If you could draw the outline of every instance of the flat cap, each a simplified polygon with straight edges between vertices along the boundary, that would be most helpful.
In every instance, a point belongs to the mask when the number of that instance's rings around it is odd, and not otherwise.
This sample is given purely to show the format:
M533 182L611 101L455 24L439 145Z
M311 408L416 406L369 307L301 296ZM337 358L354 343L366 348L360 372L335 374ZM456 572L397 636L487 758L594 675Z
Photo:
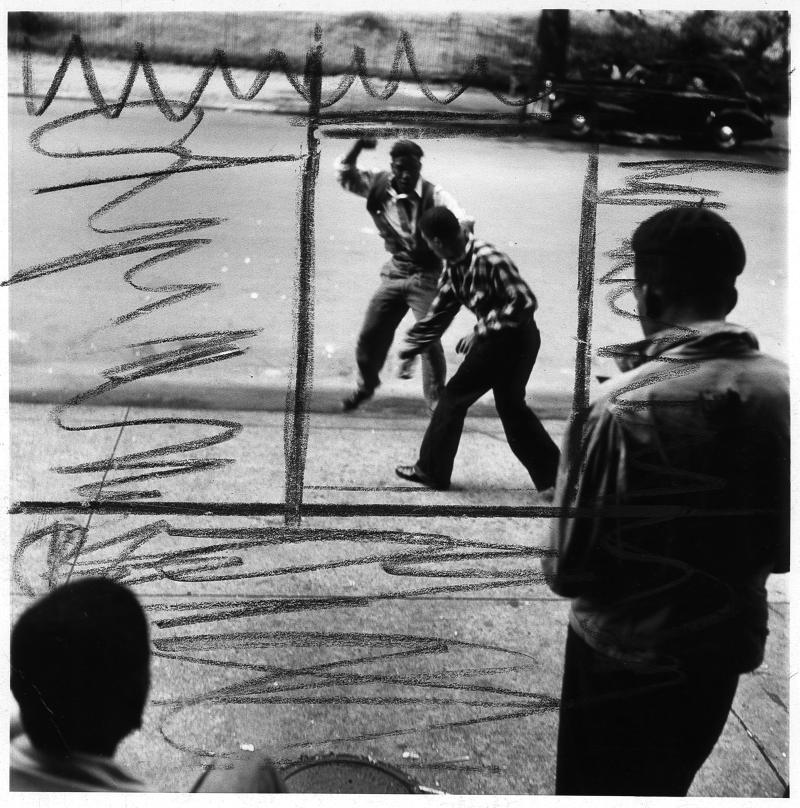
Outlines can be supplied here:
M695 267L703 265L716 272L736 277L742 272L746 261L745 249L739 235L730 223L721 216L708 208L692 206L688 207L675 207L661 211L640 224L634 232L631 242L632 249L637 256L667 256L678 257Z

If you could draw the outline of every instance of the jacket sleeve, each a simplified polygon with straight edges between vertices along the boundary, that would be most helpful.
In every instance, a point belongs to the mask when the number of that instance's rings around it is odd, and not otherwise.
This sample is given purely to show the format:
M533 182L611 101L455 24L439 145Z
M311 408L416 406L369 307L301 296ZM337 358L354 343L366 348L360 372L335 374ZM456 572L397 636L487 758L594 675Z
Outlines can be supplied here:
M370 186L374 179L376 172L369 170L359 168L355 162L347 162L342 155L336 161L334 165L334 169L336 173L337 180L342 187L350 192L362 197L368 197Z
M549 547L550 553L542 559L542 566L549 587L557 594L567 597L575 597L590 593L600 583L612 557L609 551L618 531L617 517L610 511L619 505L623 494L625 450L622 431L611 412L603 408L599 416L593 410L585 427L572 425L565 438L553 505L578 512L563 514L552 522Z
M784 440L775 441L779 444L770 462L777 469L777 514L774 520L774 529L777 541L773 572L778 574L790 572L791 516L791 471L789 441L787 433Z

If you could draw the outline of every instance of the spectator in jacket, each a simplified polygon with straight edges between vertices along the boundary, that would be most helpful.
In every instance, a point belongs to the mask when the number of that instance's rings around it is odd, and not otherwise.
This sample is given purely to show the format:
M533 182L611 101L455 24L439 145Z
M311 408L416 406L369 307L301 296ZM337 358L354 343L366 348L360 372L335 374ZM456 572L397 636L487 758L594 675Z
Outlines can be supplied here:
M645 338L619 356L625 372L603 385L583 427L567 438L554 503L578 510L559 519L552 534L553 555L542 562L552 590L571 599L559 725L556 794L683 796L723 730L741 675L762 663L767 629L766 577L789 570L789 402L787 370L783 363L761 353L754 334L725 320L737 302L736 279L745 266L745 250L735 229L718 214L701 207L663 210L641 224L633 234L637 306Z

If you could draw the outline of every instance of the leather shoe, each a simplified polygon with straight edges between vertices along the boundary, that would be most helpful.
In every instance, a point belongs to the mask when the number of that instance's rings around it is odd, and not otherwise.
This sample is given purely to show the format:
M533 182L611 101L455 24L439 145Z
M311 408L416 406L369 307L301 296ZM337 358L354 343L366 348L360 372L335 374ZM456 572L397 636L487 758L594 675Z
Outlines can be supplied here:
M355 390L348 396L342 400L342 411L347 412L354 410L360 406L365 401L369 400L373 395L373 391L369 391L364 389L359 388Z
M548 487L548 488L537 491L539 501L547 504L551 504L554 502L555 492L555 487L553 486Z
M400 465L395 468L396 475L401 478L412 482L419 483L435 490L447 490L450 485L438 485L427 475L423 473L415 466L404 465Z

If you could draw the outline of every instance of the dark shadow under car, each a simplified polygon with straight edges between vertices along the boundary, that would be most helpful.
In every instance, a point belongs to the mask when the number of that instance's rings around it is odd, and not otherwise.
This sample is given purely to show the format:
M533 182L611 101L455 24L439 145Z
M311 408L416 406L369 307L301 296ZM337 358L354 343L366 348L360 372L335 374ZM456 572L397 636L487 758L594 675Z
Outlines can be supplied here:
M737 73L718 64L669 61L659 61L647 64L636 64L618 78L603 76L580 80L570 79L551 82L548 88L550 120L548 125L564 129L574 138L587 139L602 131L624 131L679 136L685 140L701 142L722 150L733 150L745 140L759 140L772 136L772 121L765 113L761 99L746 91Z

